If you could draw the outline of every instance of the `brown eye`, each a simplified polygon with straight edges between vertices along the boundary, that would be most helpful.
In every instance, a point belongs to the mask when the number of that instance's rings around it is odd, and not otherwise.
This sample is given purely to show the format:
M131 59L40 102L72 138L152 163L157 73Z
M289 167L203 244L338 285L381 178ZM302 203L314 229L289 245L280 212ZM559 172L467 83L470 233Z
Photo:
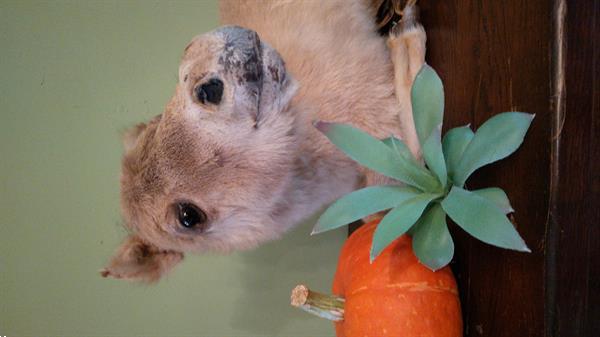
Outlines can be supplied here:
M194 205L190 203L177 203L178 216L178 220L181 226L191 229L203 224L207 219L206 214L200 209Z
M196 88L195 93L197 100L203 104L209 103L217 105L221 102L222 97L223 93L223 83L219 78L214 78L209 80L205 83L201 85Z

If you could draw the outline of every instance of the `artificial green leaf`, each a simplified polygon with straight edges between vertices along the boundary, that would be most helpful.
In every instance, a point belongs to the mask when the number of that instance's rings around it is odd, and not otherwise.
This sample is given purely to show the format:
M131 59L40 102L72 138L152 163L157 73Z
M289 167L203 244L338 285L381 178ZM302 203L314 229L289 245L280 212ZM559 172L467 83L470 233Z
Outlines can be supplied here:
M501 210L496 205L485 198L456 186L454 186L446 198L442 201L441 205L450 218L471 235L480 240L489 244L504 248L520 251L531 252L512 224Z
M449 177L454 181L454 173L459 163L464 151L472 139L474 135L473 131L470 128L468 124L466 126L454 128L448 131L444 136L442 142L443 151L445 158L446 165Z
M370 258L372 262L382 251L382 250L397 238L409 230L412 225L417 221L429 203L436 198L440 196L439 194L421 193L405 201L386 214L377 227L373 236Z
M351 158L366 167L392 178L397 179L407 184L423 190L435 190L439 188L439 184L435 178L424 168L412 161L406 160L396 154L397 153L381 141L362 131L349 125L323 122L318 122L314 125L328 137L330 141Z
M487 199L501 209L504 214L512 213L514 210L510 204L509 200L506 194L502 189L495 187L490 187L492 188L487 188L476 190L471 191L471 192Z
M389 147L395 150L395 145L394 147L393 141L400 141L399 139L394 136L390 136L390 137L385 138L381 140L381 141Z
M507 112L496 115L485 122L476 132L473 138L464 151L462 157L458 166L454 173L455 178L453 183L457 186L463 186L468 177L478 168L506 157L515 151L521 144L534 116L535 115L517 112Z
M314 234L323 232L337 228L375 213L392 208L417 195L419 191L411 187L389 186L371 186L353 192L344 196L333 203L320 217L312 232Z
M444 102L444 94L442 82L435 70L425 63L414 80L411 92L411 99L413 112L413 116L418 137L422 146L433 130L437 127L442 124L443 120Z
M445 188L447 184L447 173L446 166L442 149L441 138L441 124L435 128L425 142L422 147L423 157L426 163L430 170L434 172L441 184L442 188Z
M446 266L452 259L454 252L454 244L446 223L446 214L439 203L434 203L430 208L426 210L412 230L413 241L412 242L413 249L419 261L434 271Z
M383 139L382 142L392 149L400 156L406 160L411 161L418 165L419 165L415 158L412 154L410 150L403 141L391 135L390 137Z

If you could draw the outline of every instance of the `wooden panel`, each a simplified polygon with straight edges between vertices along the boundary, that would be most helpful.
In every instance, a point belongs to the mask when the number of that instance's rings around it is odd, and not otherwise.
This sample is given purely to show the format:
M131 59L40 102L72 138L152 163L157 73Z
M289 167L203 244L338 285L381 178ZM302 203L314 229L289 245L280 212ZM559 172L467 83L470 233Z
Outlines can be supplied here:
M520 232L533 252L526 254L503 250L483 244L468 236L454 225L452 230L457 246L453 267L458 279L462 300L466 336L544 336L544 238L548 207L550 154L550 126L552 118L550 106L552 3L535 1L462 1L420 1L422 20L428 32L428 62L438 71L444 82L446 95L446 110L445 129L470 123L475 127L499 112L514 110L535 113L536 118L520 150L506 160L482 169L468 181L468 188L473 189L495 185L506 190L517 212L514 216Z
M436 69L444 81L446 96L445 129L470 123L475 127L496 113L513 110L535 113L536 117L521 149L509 159L482 169L468 181L468 189L498 185L506 190L517 212L514 216L518 229L532 250L531 254L516 253L488 246L469 237L455 225L451 228L456 244L456 252L452 267L458 279L465 322L465 336L531 336L562 337L597 336L600 329L600 149L598 142L600 122L600 1L447 0L443 1L420 1L421 18L428 33L428 62Z

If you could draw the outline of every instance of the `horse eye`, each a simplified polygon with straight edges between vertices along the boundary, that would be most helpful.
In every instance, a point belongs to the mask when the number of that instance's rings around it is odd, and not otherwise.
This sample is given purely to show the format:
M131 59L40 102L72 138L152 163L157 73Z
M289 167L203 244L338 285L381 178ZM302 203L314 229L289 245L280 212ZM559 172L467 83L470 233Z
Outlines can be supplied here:
M220 103L222 98L223 92L223 83L220 79L214 78L209 80L205 83L197 87L195 91L196 98L203 104L210 103L216 105Z
M194 205L189 203L177 203L178 215L178 220L181 226L188 228L194 228L199 225L202 225L207 219L206 214L200 209Z

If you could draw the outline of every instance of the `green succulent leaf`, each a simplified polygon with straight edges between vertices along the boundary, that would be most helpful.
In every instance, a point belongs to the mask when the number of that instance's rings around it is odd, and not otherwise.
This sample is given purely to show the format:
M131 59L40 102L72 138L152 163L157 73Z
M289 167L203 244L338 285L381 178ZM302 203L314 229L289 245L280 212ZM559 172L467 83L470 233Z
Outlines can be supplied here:
M433 175L430 174L425 168L421 167L413 161L407 160L400 156L392 149L383 142L360 130L349 125L323 122L317 122L314 126L328 137L330 141L351 158L364 166L382 174L423 190L435 190L439 188L439 184Z
M377 227L374 234L372 244L370 256L372 262L383 250L387 246L397 238L408 231L420 217L427 206L431 201L440 196L439 194L421 193L403 202L388 213L381 221Z
M507 112L496 115L485 122L476 132L473 138L465 150L458 166L454 173L454 185L459 187L463 186L468 177L478 168L506 157L515 151L520 145L533 119L534 115L518 112Z
M400 156L407 161L411 161L417 165L420 165L412 154L410 150L405 143L401 140L393 136L381 140L382 142L392 149Z
M423 145L433 130L437 127L442 124L443 120L444 102L444 94L443 85L441 80L433 68L425 63L414 80L411 92L411 97L414 121L418 137L421 145Z
M442 144L448 175L453 181L455 180L454 173L462 157L464 151L471 141L474 135L473 131L470 129L469 124L465 126L455 128L448 130L442 140Z
M434 203L421 217L413 228L413 239L412 243L413 249L419 261L434 271L446 266L452 259L454 252L454 244L446 223L446 214L439 203Z
M471 235L480 240L489 244L503 248L511 249L519 251L531 252L512 224L501 210L493 203L487 199L474 193L465 190L459 187L454 186L448 195L441 203L443 209L450 218Z
M386 145L394 150L396 150L396 148L393 142L397 141L400 142L401 142L401 140L394 136L390 136L390 137L385 138L381 140Z
M504 214L512 213L514 210L510 204L509 200L506 194L502 189L495 187L490 187L492 188L487 188L476 190L471 191L471 192L484 198L496 205Z
M325 212L320 217L311 234L316 234L337 228L375 213L392 208L417 195L419 191L411 187L389 186L371 186L353 192L342 197L329 206Z
M443 153L442 149L441 138L441 123L438 127L434 128L422 147L423 157L429 168L437 177L443 188L445 188L447 184L447 171Z

